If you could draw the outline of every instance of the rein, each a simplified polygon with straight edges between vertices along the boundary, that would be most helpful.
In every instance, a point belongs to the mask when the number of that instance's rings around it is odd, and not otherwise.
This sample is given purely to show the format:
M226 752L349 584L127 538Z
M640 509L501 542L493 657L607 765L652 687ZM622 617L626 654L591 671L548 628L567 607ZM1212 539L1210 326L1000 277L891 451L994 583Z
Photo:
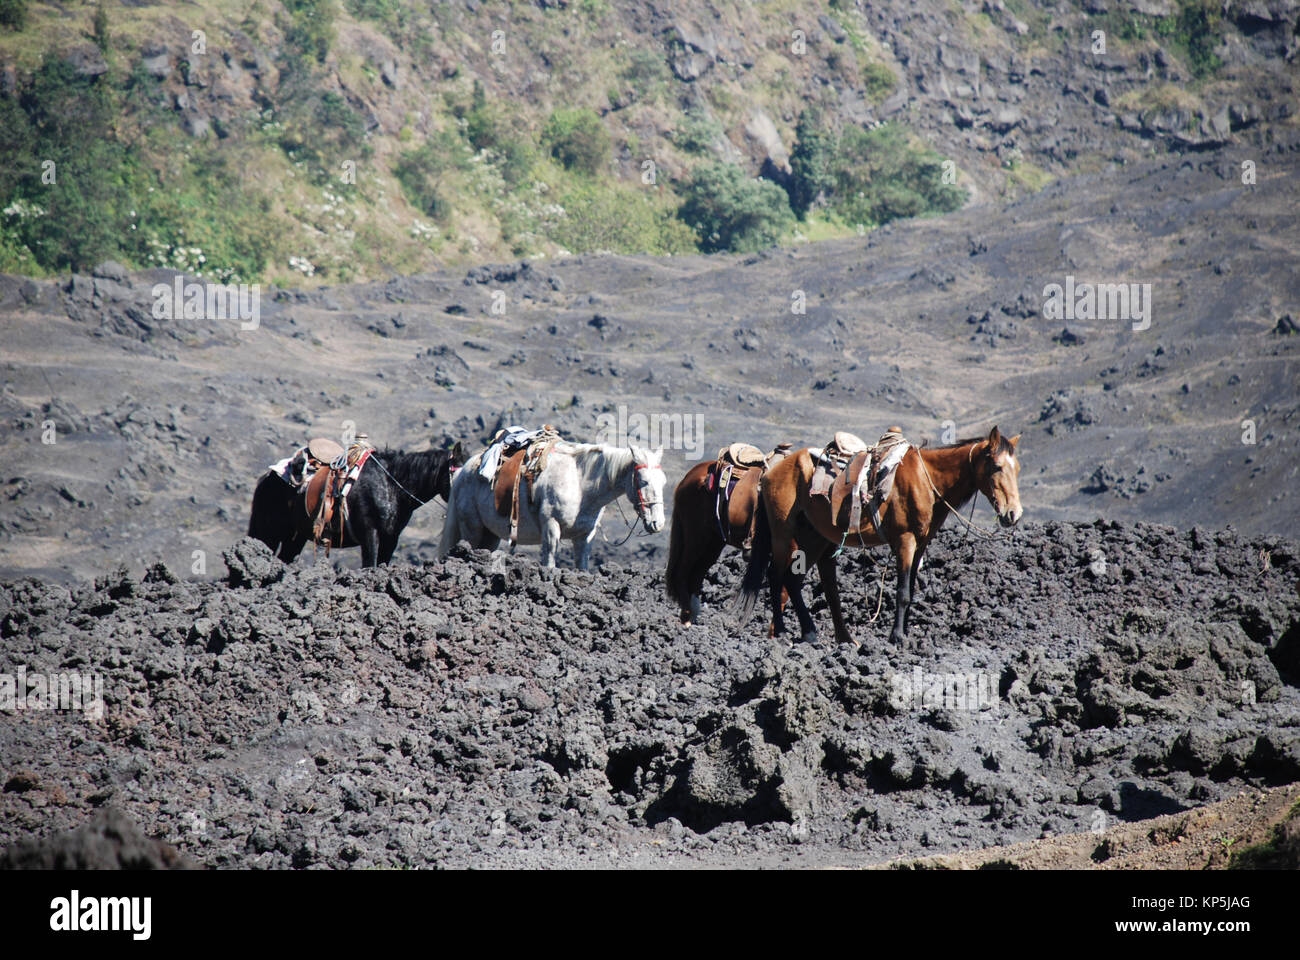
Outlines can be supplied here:
M413 494L402 485L387 469L378 457L371 457L370 459L377 463L381 469L398 488L409 497L422 506L427 505L430 501L423 500ZM453 475L455 471L456 467L448 467Z
M984 536L990 539L996 538L996 532L990 532L973 523L974 502L972 503L971 520L969 521L962 517L957 509L952 506L942 495L933 481L923 458L918 450L918 457L927 481L932 491L938 500L944 504L957 519L967 526L968 530L975 530ZM978 489L972 496L973 501L978 497ZM973 445L971 455L973 459Z

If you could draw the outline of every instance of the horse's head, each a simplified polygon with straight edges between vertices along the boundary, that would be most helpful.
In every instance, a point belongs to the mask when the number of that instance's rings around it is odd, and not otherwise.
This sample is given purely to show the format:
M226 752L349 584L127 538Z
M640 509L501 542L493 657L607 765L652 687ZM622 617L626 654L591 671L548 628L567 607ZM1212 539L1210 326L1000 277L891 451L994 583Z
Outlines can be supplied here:
M453 445L446 449L447 455L447 470L440 476L436 494L446 502L450 502L450 493L451 481L456 471L462 467L467 460L466 452L461 442L457 440Z
M986 441L976 447L975 463L977 488L983 493L993 507L1002 527L1013 527L1023 515L1018 486L1018 476L1021 468L1016 454L1020 435L1007 439L1000 434L998 427L994 426Z
M663 490L666 483L666 476L661 466L663 448L651 451L632 445L633 468L629 473L627 497L636 505L638 514L647 532L653 534L662 529L665 524Z

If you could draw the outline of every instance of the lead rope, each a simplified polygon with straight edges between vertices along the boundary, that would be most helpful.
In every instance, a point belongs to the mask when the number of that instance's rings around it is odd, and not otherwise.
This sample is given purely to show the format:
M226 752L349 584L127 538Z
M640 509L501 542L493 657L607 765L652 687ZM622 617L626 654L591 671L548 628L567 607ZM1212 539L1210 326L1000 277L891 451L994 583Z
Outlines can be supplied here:
M372 455L369 459L377 463L381 469L393 482L399 489L421 505L427 505L428 501L423 500L411 493L384 467L382 461Z
M973 529L989 539L995 539L997 535L986 530L960 516L959 512L944 498L931 478L923 459L918 450L918 457L927 481L938 500L943 503L958 520L967 525L968 530ZM973 522L974 503L972 503L971 517ZM973 500L978 497L978 492L973 495Z

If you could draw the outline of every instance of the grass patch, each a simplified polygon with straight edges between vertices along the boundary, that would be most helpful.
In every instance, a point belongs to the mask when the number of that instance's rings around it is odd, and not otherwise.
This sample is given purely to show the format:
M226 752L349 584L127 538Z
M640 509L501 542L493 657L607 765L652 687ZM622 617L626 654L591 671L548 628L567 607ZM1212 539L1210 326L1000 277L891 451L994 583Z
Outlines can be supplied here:
M1222 4L1216 0L1175 0L1175 10L1170 17L1154 17L1133 13L1109 12L1092 16L1089 21L1090 29L1103 29L1109 38L1116 38L1126 44L1154 41L1173 51L1197 80L1216 74L1224 64L1213 51L1222 41Z

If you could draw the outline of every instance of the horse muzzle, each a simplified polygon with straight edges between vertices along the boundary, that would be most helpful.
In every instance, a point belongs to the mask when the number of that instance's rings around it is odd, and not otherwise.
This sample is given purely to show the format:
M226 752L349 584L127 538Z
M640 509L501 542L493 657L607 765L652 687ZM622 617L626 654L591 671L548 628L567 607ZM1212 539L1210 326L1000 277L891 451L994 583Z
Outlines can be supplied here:
M1016 508L1013 510L1009 510L1004 513L998 515L998 520L1001 527L1006 528L1011 528L1017 525L1023 514L1023 508Z

